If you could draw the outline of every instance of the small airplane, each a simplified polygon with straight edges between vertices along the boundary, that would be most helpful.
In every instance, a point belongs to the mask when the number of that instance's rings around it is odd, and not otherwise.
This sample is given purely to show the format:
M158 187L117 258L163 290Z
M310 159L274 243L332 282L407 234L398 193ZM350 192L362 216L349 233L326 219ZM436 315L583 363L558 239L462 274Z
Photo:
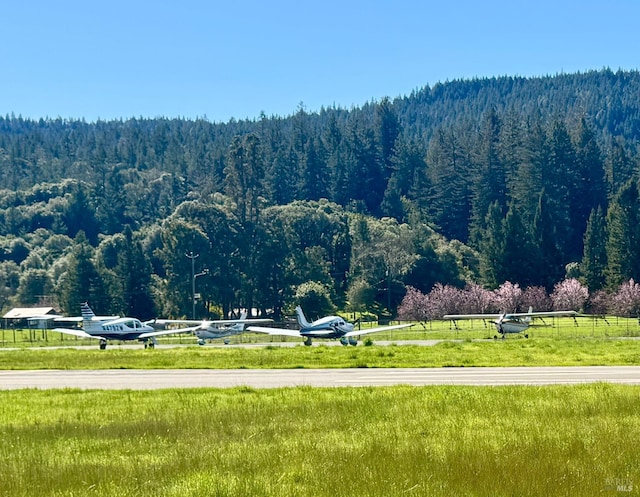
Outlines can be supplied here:
M357 336L383 331L410 327L414 324L406 324L380 327L360 330L356 330L354 324L346 322L342 317L336 316L329 316L310 322L306 318L300 306L297 306L295 310L300 330L266 327L248 326L247 331L257 332L283 336L299 337L304 338L304 345L311 346L313 338L324 339L339 339L342 345L357 345Z
M149 324L143 323L137 318L125 317L115 317L115 320L105 316L99 317L94 314L88 303L81 303L82 329L54 328L50 330L83 338L94 338L99 340L99 346L101 350L106 349L108 340L138 340L144 342L145 348L152 348L157 344L156 337L164 335L179 333L182 330L166 330L158 331L153 328Z
M159 319L153 321L148 324L156 324L164 326L168 324L178 324L195 325L190 327L176 330L173 332L193 332L198 339L198 344L203 345L209 340L223 338L225 345L229 343L229 337L244 332L247 323L263 323L272 322L272 319L252 318L247 319L247 312L243 309L239 319L223 320L181 320Z
M579 314L574 311L558 311L536 312L530 307L527 313L478 314L461 314L459 315L451 314L443 316L443 319L449 319L454 321L464 319L480 319L484 320L491 319L498 332L504 339L507 334L515 334L520 333L528 329L532 324L534 318L555 317L565 317L570 316L574 317ZM528 333L523 336L528 339Z

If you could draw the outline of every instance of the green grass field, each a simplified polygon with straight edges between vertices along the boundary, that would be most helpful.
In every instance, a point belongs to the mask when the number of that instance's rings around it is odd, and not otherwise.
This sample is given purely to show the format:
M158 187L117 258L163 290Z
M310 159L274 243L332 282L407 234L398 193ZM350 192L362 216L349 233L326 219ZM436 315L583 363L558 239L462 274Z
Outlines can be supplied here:
M567 387L412 387L337 389L302 388L255 390L246 388L227 390L93 391L0 391L0 495L13 497L82 496L328 496L577 496L638 494L640 463L636 447L640 438L639 387L595 384Z
M433 346L403 345L344 347L323 345L311 347L300 345L293 347L266 346L255 348L221 347L200 347L196 346L152 349L111 347L106 350L89 347L81 349L57 349L27 348L0 351L0 369L209 369L268 368L386 368L400 367L503 366L640 365L640 340L620 338L585 338L577 339L555 338L511 338L504 340L467 340L442 342Z
M236 389L172 389L152 391L0 390L0 497L139 496L546 496L637 495L640 487L640 459L636 453L640 434L640 387L604 384L536 387L427 387ZM517 335L504 340L488 339L492 331L475 321L451 330L442 325L398 334L375 334L373 346L315 346L240 348L235 347L119 348L98 349L96 342L79 349L45 349L40 345L60 345L31 330L29 340L5 341L0 354L0 369L203 368L430 367L463 366L603 365L612 364L640 365L640 340L636 340L637 321L609 321L576 326L573 322L531 329L529 340ZM377 346L375 340L429 339L455 338L434 346L397 345ZM243 335L236 340L248 342L266 338ZM66 337L61 345L89 343ZM191 336L173 338L183 344L194 343Z
M580 317L575 319L571 318L536 319L536 325L526 331L531 338L583 338L640 337L640 321L636 318L608 317ZM497 333L490 321L476 320L462 320L455 323L448 321L435 321L415 323L411 329L375 333L366 336L375 341L447 339L492 339ZM0 348L59 346L97 346L98 340L81 339L49 330L23 329L0 329ZM301 343L301 339L273 336L257 333L243 333L230 338L230 344L247 343L265 343L296 342ZM179 334L160 338L158 343L196 344L197 340L193 335ZM361 328L374 327L377 323L362 323ZM212 343L224 344L219 338Z

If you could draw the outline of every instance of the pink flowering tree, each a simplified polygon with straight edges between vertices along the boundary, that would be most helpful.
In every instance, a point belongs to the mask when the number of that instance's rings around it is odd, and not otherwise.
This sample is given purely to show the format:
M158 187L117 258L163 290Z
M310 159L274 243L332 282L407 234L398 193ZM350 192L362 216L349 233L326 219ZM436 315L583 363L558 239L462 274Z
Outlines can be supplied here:
M621 284L615 295L613 295L611 302L611 311L615 314L621 316L640 316L640 284L636 283L632 278L627 282Z
M494 291L496 306L498 312L506 313L511 312L518 312L521 308L523 291L518 284L512 284L511 282L507 281Z
M570 278L556 284L551 295L554 310L573 310L575 311L582 310L589 297L589 293L587 287L583 285L575 278Z
M610 312L610 308L612 307L612 295L603 290L598 290L590 295L587 305L588 305L588 311L592 314L599 315L603 316Z
M461 290L449 285L444 286L438 282L427 296L428 315L433 319L439 319L448 314L458 313L458 310L463 299L461 294Z
M530 306L535 311L546 311L551 310L552 306L551 300L545 288L541 286L531 286L524 289L522 296L522 308L527 311Z
M495 305L494 293L475 283L469 283L460 294L461 298L460 306L457 313L476 314L491 312Z
M415 288L410 286L409 286L404 297L397 310L397 317L399 320L416 321L426 321L430 320L430 316L428 312L427 296Z

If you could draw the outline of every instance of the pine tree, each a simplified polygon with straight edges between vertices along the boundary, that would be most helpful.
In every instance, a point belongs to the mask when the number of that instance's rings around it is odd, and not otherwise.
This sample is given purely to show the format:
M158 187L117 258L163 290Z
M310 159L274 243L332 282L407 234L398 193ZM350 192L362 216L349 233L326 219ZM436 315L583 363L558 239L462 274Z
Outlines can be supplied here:
M385 97L376 107L376 115L378 134L377 139L380 145L380 152L382 163L384 180L388 181L395 169L395 165L393 159L396 148L396 142L401 132L401 125L389 98Z
M570 205L571 223L574 228L571 241L572 251L574 255L578 253L578 249L584 246L584 234L588 220L594 209L605 206L607 201L604 165L601 152L596 140L595 133L583 117L580 122L576 144L576 169L577 181L575 189L570 194L571 201Z
M610 204L609 210L607 214L607 226L608 232L606 248L607 256L606 282L609 289L616 289L621 283L630 279L640 280L640 233L637 228L640 224L640 196L637 182L632 180L626 183L615 196Z
M534 247L531 258L533 268L532 273L535 278L532 284L543 286L548 292L552 289L554 284L562 278L564 274L564 266L561 251L558 245L558 237L556 233L556 227L548 196L544 188L539 195L537 208L534 217L532 231L532 236Z
M582 247L571 246L574 239L574 230L579 229L581 233L584 228L572 225L571 208L571 196L576 190L578 179L576 171L576 157L574 148L564 122L557 120L551 125L549 140L549 154L547 166L542 175L544 188L547 193L546 200L549 206L549 229L553 229L557 238L556 244L560 252L563 263L578 260L582 253Z
M506 275L504 272L504 260L505 242L503 228L503 218L502 209L499 203L496 201L491 204L485 217L484 225L485 227L479 241L480 273L484 284L490 288L496 288L503 283Z
M499 149L499 143L501 128L500 120L495 109L491 109L484 118L480 132L477 152L473 158L474 164L472 173L471 194L471 220L469 230L472 242L477 240L483 229L483 222L491 204L497 202L502 208L506 208L506 185L505 170L500 158Z
M151 290L151 266L148 258L142 249L140 242L134 239L130 226L126 226L123 235L123 243L118 253L117 264L114 270L117 278L121 285L121 293L123 304L122 313L129 316L135 316L141 319L149 319L155 316L154 303Z
M80 303L89 302L94 312L104 314L111 314L111 300L103 276L99 272L93 260L94 251L81 230L74 240L74 246L69 258L67 271L62 278L58 288L58 300L63 311L70 315L75 315L79 314Z
M440 129L430 143L426 160L425 187L415 191L414 195L420 208L427 212L429 222L437 226L439 231L449 239L455 239L465 242L468 238L468 222L470 214L469 194L465 177L468 165L465 159L465 153L453 130Z
M518 210L512 205L509 209L503 222L503 226L504 248L502 253L503 257L502 263L499 274L503 280L507 280L524 288L536 283L535 279L536 277L532 263L534 259L533 255L533 246L530 233L524 226Z
M601 289L606 285L605 272L607 265L606 238L606 222L602 207L592 210L584 237L584 254L582 260L581 267L582 281L588 288L591 293Z

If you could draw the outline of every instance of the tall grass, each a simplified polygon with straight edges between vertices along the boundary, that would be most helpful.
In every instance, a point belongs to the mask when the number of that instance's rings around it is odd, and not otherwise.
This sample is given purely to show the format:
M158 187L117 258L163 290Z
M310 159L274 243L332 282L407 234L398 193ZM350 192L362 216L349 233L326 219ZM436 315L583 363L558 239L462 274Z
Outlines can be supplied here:
M590 338L582 339L538 338L532 339L510 338L505 340L462 341L442 342L433 346L401 345L344 347L340 346L284 347L269 346L254 348L214 347L187 347L150 350L110 348L101 351L96 348L44 350L37 348L0 351L0 369L210 369L267 368L368 368L470 366L535 366L640 365L640 340Z
M531 338L587 338L640 337L640 321L636 318L613 317L603 317L554 318L536 319L534 325L527 332ZM377 341L447 339L483 339L492 338L497 334L491 320L472 319L454 322L450 321L435 321L415 323L412 328L378 333L368 336ZM24 329L0 329L0 347L80 346L84 345L97 346L98 341L94 339L83 339L48 330ZM228 338L232 344L243 343L261 343L302 342L297 338L273 336L257 333L243 333ZM178 334L159 338L160 343L196 344L197 340L192 334ZM377 323L360 323L361 330L377 326ZM222 344L224 340L218 339L212 342Z
M596 384L579 386L517 387L486 388L445 386L342 389L267 389L124 391L0 391L0 496L95 496L386 496L424 495L433 496L579 496L616 494L617 485L640 486L640 459L637 455L640 425L637 405L640 387Z

